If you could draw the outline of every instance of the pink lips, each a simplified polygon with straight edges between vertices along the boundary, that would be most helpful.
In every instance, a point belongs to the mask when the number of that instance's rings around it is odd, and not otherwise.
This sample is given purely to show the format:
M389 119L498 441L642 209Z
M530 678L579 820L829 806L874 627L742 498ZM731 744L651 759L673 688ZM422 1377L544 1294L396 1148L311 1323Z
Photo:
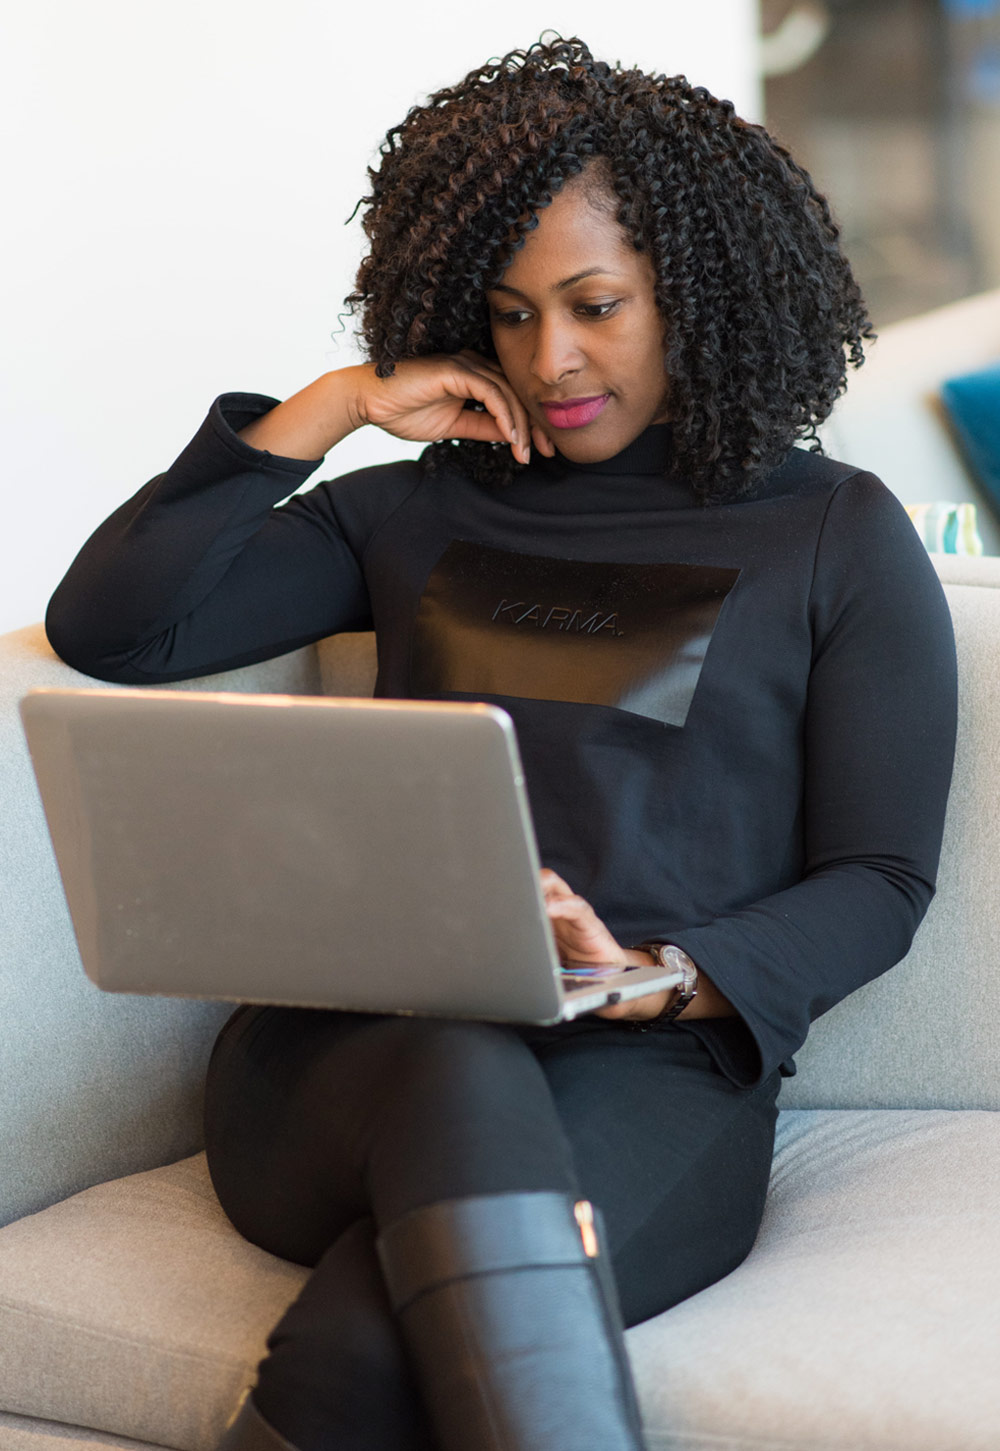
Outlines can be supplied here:
M578 428L590 423L599 415L610 398L610 393L594 397L568 400L560 403L541 403L547 419L551 426L562 429Z

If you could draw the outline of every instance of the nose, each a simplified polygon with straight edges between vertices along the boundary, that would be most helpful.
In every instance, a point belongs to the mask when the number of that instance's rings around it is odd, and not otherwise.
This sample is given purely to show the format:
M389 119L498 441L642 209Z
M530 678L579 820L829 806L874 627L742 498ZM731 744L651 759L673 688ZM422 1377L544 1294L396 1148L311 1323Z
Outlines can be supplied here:
M580 370L583 365L583 359L575 329L565 318L556 316L548 318L541 317L536 326L531 364L532 373L544 384L553 385Z

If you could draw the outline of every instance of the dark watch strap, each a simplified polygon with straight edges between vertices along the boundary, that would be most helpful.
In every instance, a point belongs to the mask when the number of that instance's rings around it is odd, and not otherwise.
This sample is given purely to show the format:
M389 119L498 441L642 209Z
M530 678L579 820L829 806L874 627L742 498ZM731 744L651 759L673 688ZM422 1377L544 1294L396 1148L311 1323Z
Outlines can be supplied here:
M679 970L683 976L675 997L669 999L660 1013L652 1019L641 1021L634 1021L629 1025L639 1031L647 1031L659 1029L674 1021L684 1010L697 994L698 969L692 959L676 945L660 941L646 941L636 946L633 950L650 952L657 964L669 970Z

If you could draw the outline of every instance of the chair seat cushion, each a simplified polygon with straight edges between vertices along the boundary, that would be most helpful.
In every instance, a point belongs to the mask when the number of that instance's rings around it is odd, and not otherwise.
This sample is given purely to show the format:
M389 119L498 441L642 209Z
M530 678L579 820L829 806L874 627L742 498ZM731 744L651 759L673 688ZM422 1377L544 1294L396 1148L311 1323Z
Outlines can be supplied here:
M996 1451L1000 1436L1000 1112L922 1110L800 1110L781 1113L768 1204L753 1254L734 1274L628 1335L653 1451L939 1451Z
M4 1451L168 1451L163 1447L152 1446L150 1442L141 1442L86 1428L72 1426L62 1423L8 1415L0 1411L0 1448Z
M308 1272L251 1246L231 1227L212 1190L203 1154L173 1164L101 1185L0 1229L0 1410L70 1423L185 1451L213 1451L243 1388L251 1381L268 1332L296 1295Z
M758 1243L747 1262L721 1283L627 1334L652 1451L981 1451L996 1447L1000 1407L1000 1114L975 1111L843 1110L783 1112L770 1196ZM265 1336L304 1282L305 1271L251 1247L231 1228L214 1197L202 1155L97 1187L0 1231L0 1411L97 1429L183 1451L213 1451L229 1412L263 1351Z

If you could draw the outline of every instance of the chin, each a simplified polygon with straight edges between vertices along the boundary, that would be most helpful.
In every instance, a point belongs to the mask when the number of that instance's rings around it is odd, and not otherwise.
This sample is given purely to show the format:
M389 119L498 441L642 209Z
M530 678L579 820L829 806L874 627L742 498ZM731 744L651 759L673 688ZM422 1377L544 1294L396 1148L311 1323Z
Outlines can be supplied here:
M556 445L562 455L572 462L589 463L600 462L610 458L621 451L620 447L609 445L602 445L595 440L589 443L584 439L568 440L557 438Z
M643 431L644 425L632 432L617 430L611 436L607 431L599 432L586 428L575 430L552 430L550 434L560 452L571 461L585 463L600 462L613 457L627 447Z

